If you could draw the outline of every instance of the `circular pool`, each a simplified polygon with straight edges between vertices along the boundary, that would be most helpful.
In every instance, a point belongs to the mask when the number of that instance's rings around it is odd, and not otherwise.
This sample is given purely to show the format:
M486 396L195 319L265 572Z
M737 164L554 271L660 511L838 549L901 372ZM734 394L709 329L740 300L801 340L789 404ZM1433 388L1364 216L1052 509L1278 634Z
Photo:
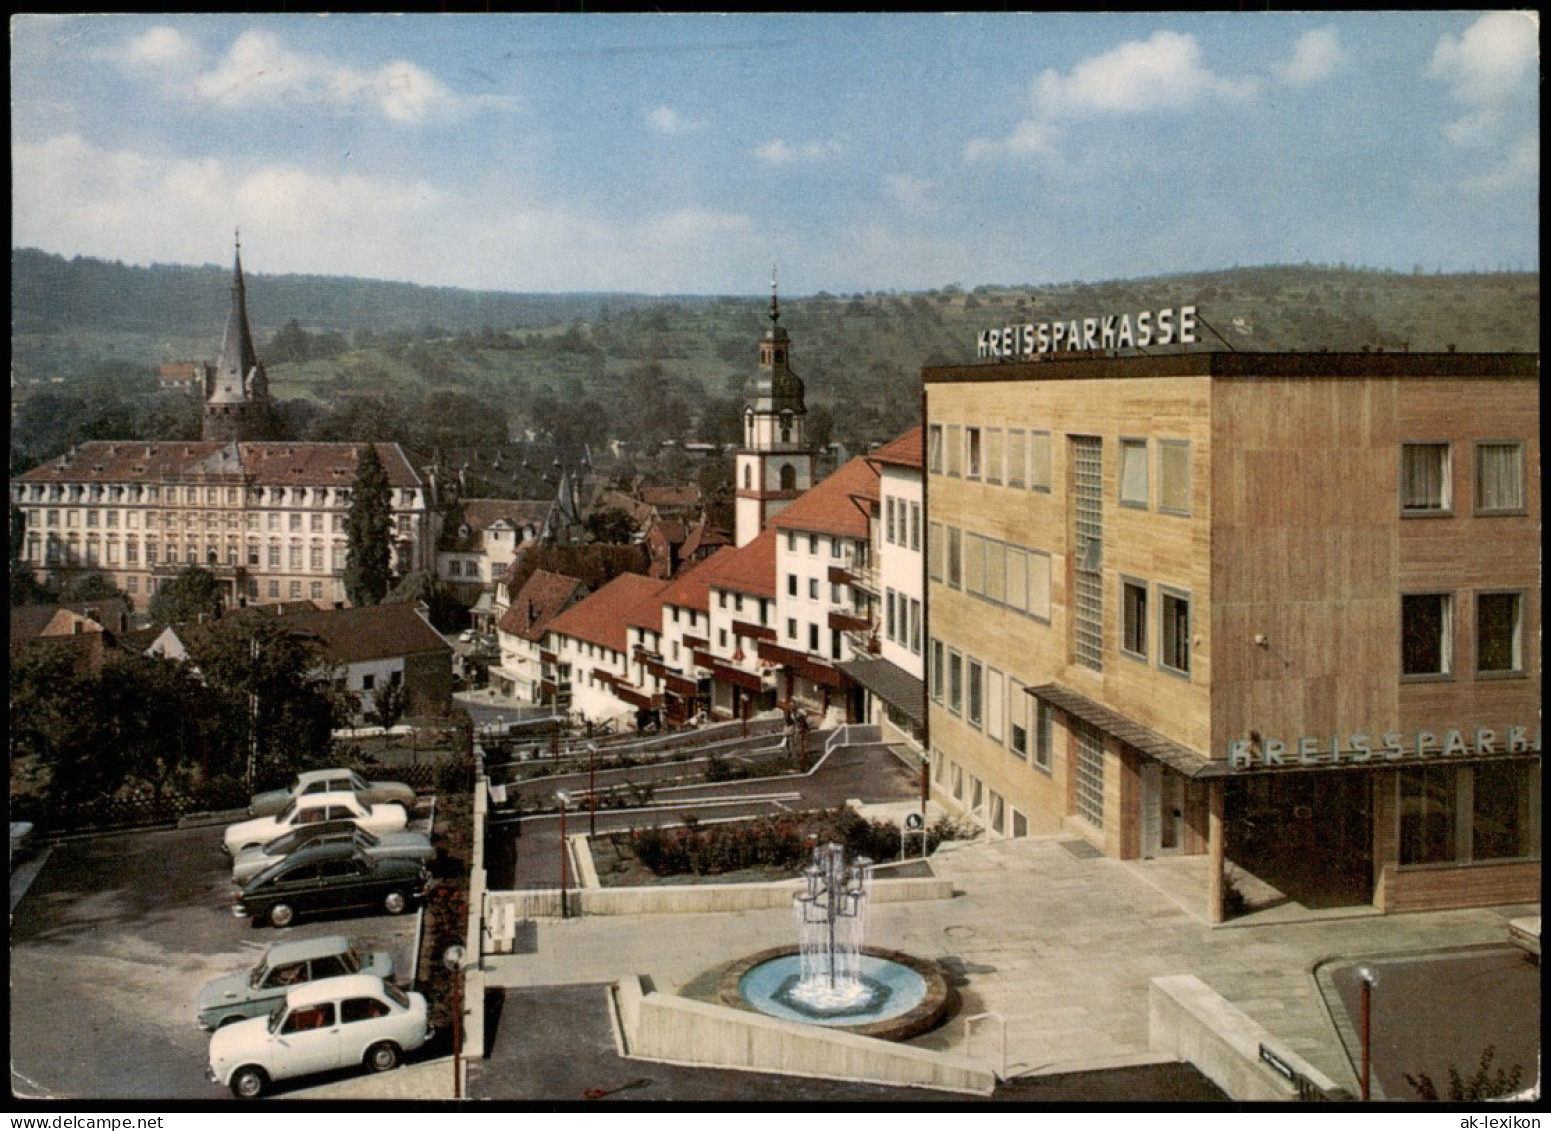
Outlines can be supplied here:
M934 964L900 952L868 947L861 951L857 980L831 987L821 979L802 983L799 952L795 947L771 949L745 958L728 969L719 981L718 998L722 1004L763 1013L769 1016L891 1040L904 1040L933 1028L947 1009L947 983Z

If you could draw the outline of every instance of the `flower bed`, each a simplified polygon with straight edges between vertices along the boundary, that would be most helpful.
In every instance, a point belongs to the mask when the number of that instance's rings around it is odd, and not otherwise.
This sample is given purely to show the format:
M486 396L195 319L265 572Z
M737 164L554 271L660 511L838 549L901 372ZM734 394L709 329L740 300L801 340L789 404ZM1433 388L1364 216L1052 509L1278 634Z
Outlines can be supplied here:
M679 825L640 828L597 837L592 844L593 859L602 887L628 887L687 881L720 883L772 881L797 877L810 860L814 844L832 841L845 845L849 857L867 856L883 864L900 856L900 829L892 822L867 820L844 807L706 825L690 815ZM929 852L944 840L968 838L971 831L944 817L928 830L927 847Z

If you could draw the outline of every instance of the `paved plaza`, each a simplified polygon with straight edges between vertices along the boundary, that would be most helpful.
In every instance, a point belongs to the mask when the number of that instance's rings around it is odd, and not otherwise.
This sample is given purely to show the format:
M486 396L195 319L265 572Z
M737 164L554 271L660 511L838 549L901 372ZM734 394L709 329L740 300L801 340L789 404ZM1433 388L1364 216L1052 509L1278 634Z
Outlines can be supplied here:
M1193 974L1355 1096L1358 1085L1317 973L1347 961L1502 945L1507 918L1539 910L1522 906L1396 915L1311 913L1256 925L1252 919L1213 928L1192 901L1188 860L1124 861L1082 853L1070 839L1040 838L946 845L934 856L934 870L954 884L952 900L874 905L869 912L869 943L939 961L957 984L963 1015L991 1011L1006 1019L1008 1077L1060 1074L1151 1063L1148 1028L1149 981L1162 975ZM487 958L490 985L517 988L605 983L634 974L649 976L657 989L699 996L728 962L792 938L791 913L778 910L700 915L660 915L539 920L529 952ZM912 1043L998 1061L1000 1052L985 1036L966 1048L962 1021L953 1021Z

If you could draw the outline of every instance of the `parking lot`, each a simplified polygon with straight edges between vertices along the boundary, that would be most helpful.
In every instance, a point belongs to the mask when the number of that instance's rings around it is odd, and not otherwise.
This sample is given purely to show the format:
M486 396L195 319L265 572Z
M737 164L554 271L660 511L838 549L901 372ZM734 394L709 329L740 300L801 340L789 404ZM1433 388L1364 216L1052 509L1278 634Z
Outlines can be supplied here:
M364 950L387 950L393 958L398 983L407 983L414 956L417 915L355 914L303 919L282 932L232 916L230 865L221 848L223 825L208 827L120 834L58 842L14 912L11 925L11 1068L13 1093L19 1098L144 1099L213 1100L228 1094L205 1078L208 1037L195 1023L194 997L205 981L255 965L271 942L343 933Z

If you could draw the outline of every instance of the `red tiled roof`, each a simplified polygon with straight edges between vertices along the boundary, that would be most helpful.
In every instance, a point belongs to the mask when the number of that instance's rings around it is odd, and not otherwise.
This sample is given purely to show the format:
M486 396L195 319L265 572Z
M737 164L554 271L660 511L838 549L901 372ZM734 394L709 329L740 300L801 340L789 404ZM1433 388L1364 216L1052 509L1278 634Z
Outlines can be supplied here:
M397 603L337 609L287 612L277 618L291 631L316 634L325 657L340 663L352 663L422 654L452 653L451 645L409 604Z
M359 445L350 443L296 442L246 442L242 443L91 441L16 478L24 482L152 483L192 475L228 475L245 478L254 485L351 486L356 473ZM374 444L393 488L419 487L421 481L398 443Z
M640 487L638 494L642 502L655 507L693 507L699 504L701 496L698 486L690 485L683 487Z
M865 457L869 462L920 469L924 467L923 430L922 426L917 426L899 437L883 445Z
M868 536L868 517L852 498L878 498L879 473L864 457L855 457L824 480L799 496L775 516L772 524L776 529L824 533L864 539Z
M667 583L640 575L627 573L618 576L595 592L562 612L551 621L547 630L624 653L628 645L627 616L641 604L657 596Z
M511 605L498 624L499 630L535 642L541 639L550 622L562 611L586 594L586 588L580 580L547 570L536 570L513 599Z
M691 527L683 546L682 552L685 557L692 557L702 550L706 549L731 545L732 541L725 532L709 526L705 521L699 521Z
M662 595L662 605L672 605L708 612L710 607L709 594L710 576L716 562L725 555L734 552L724 549L683 569L665 588Z
M532 526L541 528L554 504L552 500L472 499L467 499L463 501L464 522L472 530L484 530L503 519L514 527Z
M719 553L709 560L705 579L711 587L726 589L759 597L772 598L776 596L776 532L768 527L743 547Z

